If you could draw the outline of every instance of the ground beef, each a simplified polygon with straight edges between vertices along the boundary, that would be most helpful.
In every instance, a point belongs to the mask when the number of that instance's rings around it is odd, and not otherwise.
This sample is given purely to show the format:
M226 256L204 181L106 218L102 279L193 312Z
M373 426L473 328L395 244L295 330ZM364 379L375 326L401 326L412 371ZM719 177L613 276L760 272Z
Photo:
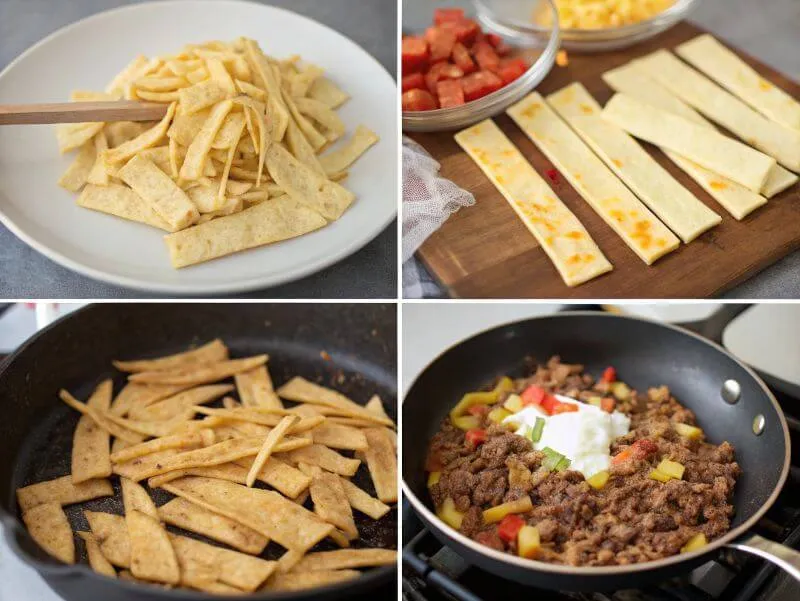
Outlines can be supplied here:
M464 432L446 420L431 442L425 469L440 472L440 481L429 488L436 507L451 497L459 511L465 512L461 532L488 547L513 553L517 551L515 543L506 544L497 533L497 525L484 524L482 510L529 495L534 509L519 516L538 529L542 546L539 560L570 565L623 565L657 559L678 553L683 545L700 531L711 541L729 530L734 508L731 503L736 480L742 471L735 461L735 450L727 441L715 446L703 440L688 440L676 434L674 423L696 424L694 413L681 405L664 385L617 401L616 409L631 416L631 432L613 442L611 452L613 456L633 446L643 451L630 460L611 465L609 483L600 491L592 489L578 471L548 472L541 469L544 453L533 450L530 441L490 422L483 413L479 418L488 438L476 448L466 442ZM585 401L597 396L610 396L611 385L583 372L583 366L563 363L555 356L545 364L531 365L531 376L514 380L512 392L519 393L532 384ZM663 457L685 465L683 479L661 483L647 476ZM502 393L498 406L511 394Z

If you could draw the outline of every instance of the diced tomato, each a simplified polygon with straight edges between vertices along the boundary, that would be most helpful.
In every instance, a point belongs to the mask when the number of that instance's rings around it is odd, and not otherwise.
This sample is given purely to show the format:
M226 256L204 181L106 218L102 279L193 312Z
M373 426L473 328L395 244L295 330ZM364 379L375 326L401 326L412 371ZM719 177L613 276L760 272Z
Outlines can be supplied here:
M457 8L438 8L434 10L434 22L436 25L440 25L445 22L450 22L454 21L457 22L463 20L465 17L463 9Z
M409 90L416 89L425 89L425 81L424 76L421 72L417 72L404 76L402 79L402 91L405 92Z
M467 49L463 44L456 42L453 48L452 57L454 62L466 75L476 70L476 66Z
M631 446L634 455L639 458L643 459L652 454L656 453L658 450L657 444L648 439L641 439L634 442Z
M407 74L424 69L428 63L429 56L428 43L422 38L409 36L402 39L402 69L403 73Z
M428 91L419 89L413 89L402 93L402 107L403 111L419 111L432 110L438 108L435 98Z
M633 457L633 452L631 447L628 447L616 455L612 457L611 462L612 466L613 465L619 464Z
M499 56L503 56L507 55L511 50L511 49L504 41L501 36L493 33L488 33L484 35L486 39L493 47Z
M485 405L473 405L467 409L467 412L475 416L482 416L487 414L490 410L489 406ZM446 107L440 102L441 109L442 108Z
M481 429L475 429L466 431L466 440L472 447L476 447L485 442L487 437L486 431Z
M602 410L608 413L613 413L616 405L616 400L611 397L605 397L601 399L601 404L600 406Z
M571 403L564 403L562 402L554 406L551 413L554 415L564 413L575 412L579 411L578 405Z
M426 85L429 91L433 94L437 94L437 83L443 79L458 79L464 76L463 71L455 65L449 63L441 62L433 64L433 65L425 76Z
M520 58L515 59L509 59L501 61L497 73L506 85L515 80L525 73L528 67L524 60Z
M495 72L500 67L500 59L492 46L487 42L476 42L472 49L475 60L481 69Z
M480 27L475 21L468 19L462 19L458 21L446 21L438 25L439 26L450 30L455 34L457 41L467 46L471 45L477 38L480 33Z
M479 71L464 77L461 81L466 101L472 101L492 93L504 86L502 80L495 74L489 71Z
M521 395L522 403L524 405L540 405L546 396L546 392L544 388L534 385L530 385L525 389Z
M456 39L455 33L451 30L438 27L429 27L425 33L425 38L429 45L431 63L448 60L450 58Z
M518 533L525 524L525 522L522 518L515 514L509 514L502 519L498 525L498 534L502 540L509 543L516 541Z
M455 79L440 80L437 84L437 93L440 107L445 108L459 106L465 104L464 94L459 80ZM484 406L483 407L488 410L488 407Z
M601 377L601 381L609 383L615 382L617 378L616 370L614 367L608 366L604 371Z
M541 403L541 406L547 413L552 415L555 407L561 403L556 398L556 397L549 393L546 394Z

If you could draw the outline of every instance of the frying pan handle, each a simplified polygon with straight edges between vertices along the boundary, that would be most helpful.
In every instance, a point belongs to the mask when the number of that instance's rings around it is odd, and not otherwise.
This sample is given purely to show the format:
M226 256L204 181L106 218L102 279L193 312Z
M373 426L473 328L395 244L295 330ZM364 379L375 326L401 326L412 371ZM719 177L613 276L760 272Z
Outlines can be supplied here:
M748 534L746 537L736 542L728 544L727 546L750 554L756 555L776 565L788 573L800 583L800 552L780 543L775 542L762 537L756 534Z

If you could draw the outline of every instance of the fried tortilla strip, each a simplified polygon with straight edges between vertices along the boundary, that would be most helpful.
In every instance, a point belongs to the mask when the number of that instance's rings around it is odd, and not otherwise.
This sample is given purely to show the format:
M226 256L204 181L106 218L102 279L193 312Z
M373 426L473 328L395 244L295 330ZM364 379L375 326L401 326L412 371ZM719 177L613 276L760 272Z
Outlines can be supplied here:
M121 483L123 503L127 517L133 510L139 511L155 519L158 519L158 513L154 503L145 489L137 483L124 477L120 479Z
M356 472L361 462L356 459L351 459L343 456L327 447L318 444L314 444L307 447L292 451L285 454L285 459L292 463L304 463L317 466L334 473L346 476L353 476Z
M375 520L382 518L387 513L391 510L391 507L371 496L349 480L340 477L342 487L352 508L359 511Z
M284 102L289 110L291 118L295 123L313 149L318 152L327 145L328 141L326 137L316 129L316 128L299 110L293 98L284 90L281 91Z
M332 81L325 77L318 77L312 84L309 90L308 96L325 104L335 110L351 97L335 85Z
M116 98L121 97L124 92L127 85L139 77L144 74L144 70L151 67L150 63L144 55L138 55L120 72L114 78L108 85L105 91L109 94Z
M178 95L179 104L183 115L191 115L218 103L225 100L227 96L226 90L221 87L217 81L207 80L196 83L194 85L179 90Z
M366 409L378 415L386 418L391 420L390 416L386 412L381 399L378 394L374 394L370 399L365 406Z
M207 120L188 148L187 153L180 171L180 177L185 180L195 180L203 176L203 169L212 144L225 119L233 107L233 102L228 99L215 105L212 109Z
M78 206L147 225L169 232L176 231L173 227L151 209L147 202L131 189L123 185L111 183L106 186L98 186L90 183L85 186L76 200Z
M124 449L111 454L111 460L116 463L125 462L143 456L169 449L181 449L194 448L213 444L214 440L214 434L212 429L206 429L198 432L189 432L157 438L152 440L128 447Z
M171 435L185 423L190 420L193 415L193 410L189 409L184 414L179 415L169 420L155 422L129 419L109 414L104 414L107 419L126 429L140 434L146 437L162 437Z
M327 522L341 529L348 539L354 539L358 537L358 532L353 518L352 511L343 488L337 475L319 470L318 473L313 474L310 491L315 513Z
M63 506L103 497L114 495L111 483L105 479L88 480L78 484L74 483L71 474L51 480L41 482L17 489L16 493L18 502L22 511L27 511L35 506L47 503L56 503Z
M280 144L272 144L266 152L266 166L271 177L287 194L298 202L317 212L330 221L338 219L350 205L355 198L354 194L338 184L320 176L293 156Z
M58 180L58 185L72 192L77 192L87 183L89 174L93 167L96 157L96 151L93 141L87 141L81 146L79 151L74 160Z
M119 170L118 176L146 201L152 210L156 213L174 229L182 229L188 227L199 218L199 212L183 190L177 186L169 176L158 168L153 162L140 155L136 155L126 165Z
M323 134L329 142L339 139L346 131L345 125L339 116L323 102L310 98L298 97L292 99L298 111L303 115L311 119L322 126Z
M118 567L125 568L130 568L130 541L124 517L113 514L99 512L83 511L90 526L92 533L99 543L102 554L110 563Z
M288 148L296 159L320 176L326 177L326 173L317 156L317 152L314 148L308 141L293 118L290 118L286 133L285 142Z
M319 444L327 446L331 448L349 450L364 450L368 447L366 438L361 430L349 426L332 423L324 423L311 430L310 433L315 444Z
M211 416L218 416L228 420L238 421L273 427L279 424L283 416L290 415L289 410L268 408L244 408L220 409L201 407L197 407L196 412ZM326 420L325 416L317 415L302 419L290 427L289 434L299 434L317 427Z
M209 538L228 545L240 551L256 555L261 554L268 543L268 539L257 532L231 519L208 510L192 503L183 498L177 497L158 508L159 518L166 523L193 532L203 535Z
M279 423L273 428L265 438L262 446L254 459L246 478L246 486L252 487L262 469L269 460L270 457L278 444L299 419L298 416L284 416Z
M138 510L126 511L126 521L129 531L131 555L131 573L138 578L176 585L180 582L180 568L167 531L158 520Z
M128 382L112 402L110 413L115 415L124 417L131 411L140 407L146 407L156 402L171 396L179 392L185 388L184 386L168 385L153 385L134 383Z
M113 566L103 554L99 544L94 535L90 532L77 531L77 533L83 540L85 544L88 559L90 567L96 572L112 578L117 578L116 572Z
M166 450L153 453L124 462L113 464L113 472L137 482L150 477L151 473L166 460L176 457L179 453L177 449L166 449Z
M364 548L362 549L345 549L310 553L304 556L292 571L296 573L306 573L310 572L381 566L394 565L397 559L397 551L388 549Z
M77 484L96 478L105 478L111 475L110 442L110 434L87 415L82 415L76 427L73 437L73 444L71 458L72 483ZM112 394L112 381L108 379L100 383L87 401L87 406L102 411L107 411L110 406Z
M316 588L359 578L361 574L358 570L338 570L336 571L318 571L302 574L295 572L283 574L276 574L271 577L264 587L265 590L276 591L296 591Z
M123 143L136 137L154 125L152 122L140 122L122 121L120 122L108 123L104 129L109 144L109 148L115 148Z
M246 372L242 372L234 376L237 389L243 406L248 407L261 406L282 409L283 405L274 390L272 381L266 366L262 366Z
M251 592L257 589L275 570L276 562L254 557L235 551L207 544L187 537L171 535L170 539L178 556L206 565L217 566L221 582L245 591Z
M63 154L91 142L94 137L102 130L105 124L101 122L95 123L80 123L60 124L56 126L56 132L59 151Z
M196 387L162 399L149 405L140 404L131 409L130 416L139 420L152 421L163 421L172 419L180 415L184 415L189 409L213 401L231 391L233 387L227 384L217 384ZM175 385L163 385L173 387ZM186 384L180 387L185 388Z
M106 165L102 153L109 148L106 134L102 130L95 136L94 141L96 160L87 178L88 183L106 186L109 182L109 175L106 169Z
M195 477L188 477L163 485L166 490L201 506L237 521L253 529L288 549L304 550L310 548L328 535L334 527L319 519L316 515L275 492L251 488L224 481Z
M141 372L133 374L128 378L132 381L147 383L170 384L185 384L196 385L205 384L233 376L238 373L250 370L267 363L268 355L264 354L246 358L223 361L194 368L179 368L174 370Z
M176 103L172 102L169 107L166 114L158 124L138 136L119 145L112 149L105 152L103 156L106 163L119 163L127 161L143 150L155 146L164 136L175 113L176 107Z
M345 144L336 149L321 156L319 160L329 179L345 171L372 146L379 141L379 136L364 125L359 125L353 134Z
M343 416L357 417L380 424L392 426L393 422L388 418L379 416L359 405L337 391L315 384L297 375L277 390L280 396L292 401L329 407L339 410Z
M364 431L369 447L364 453L366 460L378 497L382 502L393 503L397 501L397 460L393 446L384 429L378 428L371 428Z
M32 538L49 554L65 563L71 564L75 563L75 550L72 530L66 516L59 503L51 502L38 505L23 512L22 518Z
M221 217L165 237L173 267L180 268L200 263L241 251L297 237L324 227L327 222L323 216L288 196L284 195L265 202L261 202L233 215Z
M263 53L256 42L250 39L244 39L244 45L246 58L254 76L254 83L267 92L267 114L272 125L272 140L277 142L282 140L285 134L289 118L289 111L282 96L281 86L267 58Z
M175 354L154 359L150 359L123 361L117 360L111 362L120 371L127 372L160 371L178 369L185 367L226 360L230 357L226 346L219 338L196 348Z
M289 549L277 560L276 573L283 574L290 572L294 567L304 556L304 551Z

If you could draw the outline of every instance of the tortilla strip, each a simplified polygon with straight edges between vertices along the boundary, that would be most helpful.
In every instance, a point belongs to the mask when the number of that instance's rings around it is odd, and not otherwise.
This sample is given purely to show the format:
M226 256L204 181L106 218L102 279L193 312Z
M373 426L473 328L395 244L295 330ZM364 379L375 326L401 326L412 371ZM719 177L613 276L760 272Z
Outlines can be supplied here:
M120 97L123 93L127 85L135 79L141 76L145 66L149 66L149 60L143 55L138 55L119 73L113 79L106 88L106 92L115 97Z
M186 351L154 359L132 360L127 361L115 360L111 363L119 370L125 372L158 371L177 369L188 366L227 360L229 354L226 345L218 338L199 347Z
M373 497L346 478L340 477L340 481L343 489L352 508L366 515L375 520L382 518L387 513L391 510L390 506Z
M364 548L362 549L347 549L309 553L294 567L293 572L310 572L379 566L394 565L397 559L397 551L388 549Z
M295 572L283 574L276 574L271 577L264 587L265 590L278 591L296 591L310 589L330 585L355 579L360 577L361 573L356 570L338 570L336 571L318 571L300 574Z
M197 407L196 412L206 415L223 417L223 419L236 421L247 422L264 426L276 427L282 419L282 416L291 415L287 410L281 410L269 408L263 408L270 413L262 413L257 410L260 408L244 408L220 409L201 407ZM321 424L326 420L325 416L317 415L312 417L304 418L299 421L290 428L289 433L294 434L299 434L315 428ZM277 412L272 414L271 411Z
M149 385L129 382L125 386L114 399L110 409L110 413L124 417L131 411L141 407L145 407L179 392L185 388L184 386L168 385Z
M203 176L203 168L212 144L225 119L233 107L233 102L229 99L215 105L201 129L188 148L183 164L180 170L180 178L187 180L195 180Z
M261 554L268 543L268 539L259 533L228 518L196 505L182 498L178 497L158 508L159 518L166 523L207 537L230 546L240 551L256 555Z
M238 373L234 377L238 393L243 406L247 407L252 406L261 406L282 409L283 406L278 396L274 391L272 381L266 366L262 366L247 372Z
M176 585L180 582L180 568L168 534L158 520L138 510L126 511L126 520L130 537L131 563L130 569L133 575L139 578Z
M366 409L378 415L386 418L391 420L390 416L386 412L381 399L378 394L374 394L370 399L365 406Z
M94 123L80 123L60 124L56 126L56 133L59 151L62 154L83 146L85 144L90 142L103 128L105 124L102 122Z
M92 533L99 543L102 554L110 563L118 567L130 568L130 541L124 517L108 513L88 511L83 512L90 526Z
M313 383L297 375L277 390L280 396L292 401L325 406L340 410L342 414L352 417L357 417L385 425L394 425L390 419L378 416L356 403L337 391Z
M269 433L264 440L263 444L254 459L246 478L246 486L252 487L257 477L275 449L277 445L284 437L295 423L300 420L298 416L285 416L281 420Z
M304 135L293 118L289 118L285 139L285 144L296 159L320 176L327 177L325 171L320 162L317 156L317 152Z
M259 47L257 43L250 39L244 39L244 46L246 58L254 76L254 82L267 92L267 114L272 125L272 140L276 142L282 140L285 134L289 118L289 111L283 98L280 84L268 60Z
M147 225L169 232L176 230L156 213L150 207L136 192L126 186L111 183L106 186L98 186L90 183L85 186L76 200L77 205L84 208L104 213Z
M379 136L364 125L358 125L351 137L342 145L338 148L321 156L319 161L328 177L332 177L346 170L351 165L372 146L380 140Z
M151 371L135 373L128 377L130 381L165 384L184 384L199 385L217 381L234 375L241 372L250 370L266 363L269 355L264 354L246 358L229 360L196 367L185 367L164 371Z
M75 563L75 550L72 530L66 516L59 503L49 502L25 510L21 516L33 540L48 553L54 557L65 563L71 564Z
M104 160L108 163L120 163L128 160L141 151L154 146L163 138L175 113L176 107L176 102L170 104L166 114L158 124L134 138L125 142L114 148L103 153Z
M332 423L324 423L310 431L314 443L324 445L334 449L357 450L365 450L367 447L367 442L363 433L359 429L344 425Z
M347 101L350 97L347 93L342 90L329 79L325 77L317 77L311 85L309 90L308 97L312 98L321 102L333 109L337 108Z
M791 129L774 122L763 116L695 70L681 61L671 53L665 50L659 50L636 61L648 70L648 74L685 102L730 131L750 145L770 156L789 169L796 172L800 171L800 130Z
M393 503L397 501L397 459L392 445L384 430L379 428L373 428L364 430L369 447L364 453L369 471L376 490L377 496L382 502Z
M163 485L166 490L210 510L235 520L253 529L286 548L304 550L310 548L328 535L333 527L319 519L316 515L275 492L251 488L224 481L195 477L188 477Z
M56 503L63 506L103 497L114 495L111 483L105 479L88 480L78 484L74 483L71 474L61 477L16 489L17 500L22 511L27 511L36 506L47 503Z
M702 34L678 46L675 50L678 55L757 110L774 121L792 129L800 130L800 103L783 90L763 78L737 55L709 34Z
M93 141L95 148L95 162L87 177L87 182L99 185L108 185L109 181L109 175L106 169L106 165L102 153L109 148L106 135L102 129L95 137Z
M353 539L358 537L358 533L347 497L337 475L320 470L313 474L310 489L310 493L314 506L315 513L327 522L341 529L347 538Z
M97 540L91 532L78 531L77 533L84 541L87 553L87 556L90 567L96 572L112 578L117 578L116 572L113 566L102 553L100 546Z
M289 549L277 560L276 573L283 574L290 572L294 567L304 556L304 552L297 550Z
M124 462L113 464L113 472L137 482L150 477L152 470L156 469L163 461L176 457L179 453L177 449L168 449L153 453Z
M175 416L169 420L155 422L123 418L109 414L103 416L122 427L147 437L162 437L170 435L184 423L190 420L193 415L193 411L189 408L184 414Z
M770 171L776 164L774 159L741 143L695 123L622 94L616 94L605 106L602 116L637 137L675 152L756 192L762 188Z
M335 111L322 102L311 98L303 97L297 97L291 99L300 113L304 116L311 119L322 127L324 137L330 142L334 141L341 137L346 131L344 123Z
M93 141L87 141L81 146L79 151L74 160L58 180L58 185L72 192L78 192L87 182L88 176L92 169L96 158L96 151Z
M209 444L213 444L214 435L213 430L208 429L197 432L191 432L162 437L128 447L122 450L117 451L111 454L111 460L116 463L129 461L132 459L168 449L176 449L195 448L203 445L210 439Z
M110 438L108 431L102 428L90 417L82 414L74 431L71 461L72 483L77 484L96 478L105 478L111 475ZM87 401L87 406L105 412L110 406L112 394L112 381L108 379L100 383Z
M133 510L138 511L147 515L154 519L158 519L158 513L155 504L145 489L137 483L129 479L123 477L120 479L121 485L123 502L127 518Z
M307 447L299 449L286 453L285 457L289 462L296 463L304 463L317 466L334 473L346 476L353 476L356 472L361 462L356 459L351 459L343 456L327 447L318 444L314 444Z
M681 241L653 215L636 196L632 194L555 112L549 107L538 93L534 92L508 109L507 113L568 180L584 199L595 211L648 266L678 247Z
M216 384L196 387L162 399L149 405L140 404L130 410L130 416L139 420L156 421L162 421L169 420L183 414L188 410L199 405L213 401L231 391L233 387L227 384Z

